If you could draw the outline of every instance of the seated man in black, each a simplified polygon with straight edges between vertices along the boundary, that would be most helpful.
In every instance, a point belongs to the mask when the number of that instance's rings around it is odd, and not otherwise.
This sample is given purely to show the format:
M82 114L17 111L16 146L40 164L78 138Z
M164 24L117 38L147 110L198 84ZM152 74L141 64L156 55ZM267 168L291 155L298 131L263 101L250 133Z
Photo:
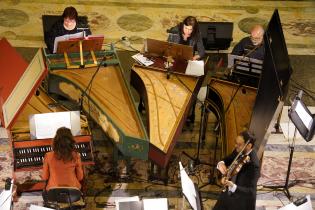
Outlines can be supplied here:
M237 55L244 56L256 59L263 60L265 51L263 43L263 39L264 31L263 27L260 25L256 25L252 28L251 32L251 36L243 38L233 49L231 54Z
M70 6L70 7L65 8L61 17L52 27L48 34L47 40L45 40L47 46L50 53L53 53L54 47L54 42L56 37L61 36L68 34L73 34L78 33L83 31L78 29L78 13L76 9L74 7ZM85 35L90 35L91 31L88 29L86 30L85 31Z
M222 173L224 177L222 178L221 182L227 189L223 192L221 194L218 200L213 209L216 210L255 210L256 198L256 191L257 183L260 173L259 160L253 147L255 142L255 138L248 131L244 131L236 137L235 144L235 150L228 156L224 160L219 162L217 166L218 170ZM243 159L248 158L249 160L242 165L239 172L235 175L231 177L231 180L227 179L226 176L228 172L228 168L236 157L243 149L243 151L239 157ZM246 145L247 141L249 143Z

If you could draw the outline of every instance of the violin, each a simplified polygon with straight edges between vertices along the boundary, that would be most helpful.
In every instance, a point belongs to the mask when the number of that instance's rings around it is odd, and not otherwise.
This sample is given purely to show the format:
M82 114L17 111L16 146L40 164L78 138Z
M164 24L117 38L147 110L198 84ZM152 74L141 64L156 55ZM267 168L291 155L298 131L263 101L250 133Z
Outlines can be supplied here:
M242 149L235 158L232 163L228 168L226 173L222 178L227 180L231 180L230 179L238 174L243 166L244 165L250 161L250 159L249 155L244 155L243 152L246 147L249 143L250 141L248 140ZM223 193L226 189L226 185L223 190Z

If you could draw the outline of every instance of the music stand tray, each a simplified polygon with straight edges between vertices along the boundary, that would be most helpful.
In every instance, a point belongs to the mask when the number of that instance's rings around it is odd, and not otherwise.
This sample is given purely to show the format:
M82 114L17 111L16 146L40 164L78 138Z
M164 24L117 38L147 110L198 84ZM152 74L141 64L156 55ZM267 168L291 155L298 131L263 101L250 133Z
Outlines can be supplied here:
M174 58L175 59L190 60L193 56L193 50L192 46L185 45L162 41L149 38L145 40L144 47L145 52L158 56L170 56Z
M251 58L237 55L229 54L228 55L228 68L233 68L233 73L236 74L241 74L246 75L250 77L259 77L262 72L263 66L263 61L258 59Z
M96 51L100 51L102 48L102 46L104 38L103 36L89 36L85 38L72 39L58 42L57 51L58 54L64 54L64 58L67 66L67 68L78 68L89 67L93 67L97 66L97 62L96 57L94 52ZM70 62L69 58L68 53L80 53L80 65L72 65ZM86 64L84 63L84 59L83 52L90 52L93 60L93 64Z

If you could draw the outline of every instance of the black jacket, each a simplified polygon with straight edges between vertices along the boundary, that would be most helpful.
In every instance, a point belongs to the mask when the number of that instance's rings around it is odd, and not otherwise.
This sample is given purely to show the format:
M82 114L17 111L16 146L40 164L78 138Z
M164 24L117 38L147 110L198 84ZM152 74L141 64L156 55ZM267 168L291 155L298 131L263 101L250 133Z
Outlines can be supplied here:
M243 55L247 55L246 57L254 58L255 59L264 60L265 49L263 44L261 44L254 50L253 50L255 47L252 42L250 38L251 37L245 37L237 44L234 47L231 54L243 56Z
M256 202L256 193L257 183L260 173L259 161L255 151L254 150L249 154L250 160L248 163L244 164L240 171L237 175L235 183L237 186L236 191L233 193L226 191L227 192L222 192L213 210L255 210ZM227 167L232 163L237 154L238 153L234 150L232 154L225 158L224 161Z

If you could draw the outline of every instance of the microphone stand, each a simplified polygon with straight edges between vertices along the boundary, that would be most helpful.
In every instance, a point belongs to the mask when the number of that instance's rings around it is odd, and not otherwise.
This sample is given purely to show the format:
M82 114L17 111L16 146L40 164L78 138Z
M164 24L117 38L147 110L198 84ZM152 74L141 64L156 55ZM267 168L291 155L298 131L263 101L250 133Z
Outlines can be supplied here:
M212 164L201 161L199 155L200 157L200 152L201 142L203 139L205 131L206 125L205 127L206 119L206 113L209 113L210 111L207 107L207 102L206 104L207 98L203 103L202 101L198 99L197 94L190 90L190 88L179 78L177 74L173 74L180 83L192 94L192 98L196 99L197 103L200 103L201 105L201 115L199 133L198 144L197 148L197 152L196 157L192 157L192 156L188 154L184 151L181 153L183 154L192 160L193 167L194 167L201 164L206 165L212 166Z
M90 80L84 91L82 93L79 100L80 104L80 112L84 111L83 110L83 99L86 94L87 94L87 90L92 87L92 82L93 82L95 77L99 71L101 66L102 66L103 62L104 63L104 67L105 67L108 65L104 62L106 62L106 55L105 53L102 59L98 65L96 70Z
M88 27L78 27L77 30L83 31L83 37L86 38L86 30L90 30L89 29Z
M199 131L198 143L197 148L197 152L196 157L193 157L184 151L182 153L186 156L192 160L193 167L194 167L201 164L206 165L212 166L212 164L201 161L199 155L200 157L200 151L201 143L203 136L203 135L205 131L205 123L206 123L205 119L207 119L205 115L206 115L207 110L206 99L205 102L202 102L198 99L196 100L200 103L201 103L201 115Z
M170 79L170 77L172 73L172 67L174 62L174 58L173 60L172 56L168 56L167 59L166 65L167 73L167 79Z

